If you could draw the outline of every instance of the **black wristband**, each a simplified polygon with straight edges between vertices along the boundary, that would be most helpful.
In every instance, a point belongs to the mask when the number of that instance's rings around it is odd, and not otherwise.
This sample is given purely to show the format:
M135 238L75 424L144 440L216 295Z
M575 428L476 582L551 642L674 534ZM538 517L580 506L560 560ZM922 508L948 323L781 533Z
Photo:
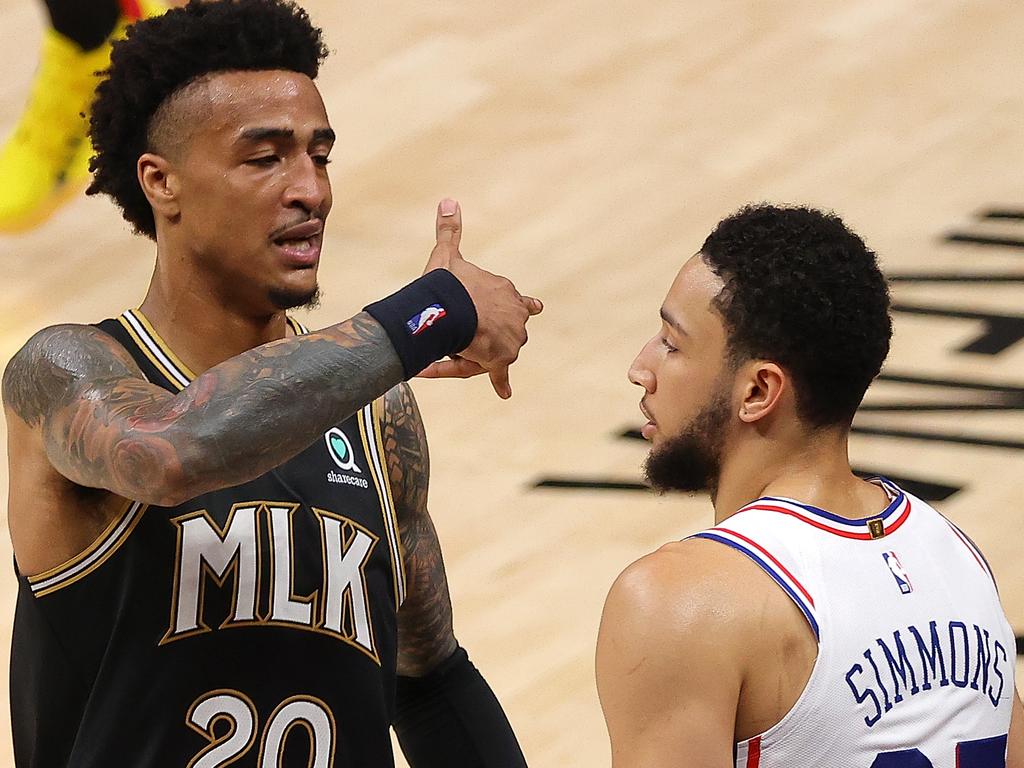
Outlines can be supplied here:
M470 344L477 330L477 313L471 298L462 283L447 269L435 269L391 295L364 308L384 329L401 361L406 379L411 378L435 361L463 350Z

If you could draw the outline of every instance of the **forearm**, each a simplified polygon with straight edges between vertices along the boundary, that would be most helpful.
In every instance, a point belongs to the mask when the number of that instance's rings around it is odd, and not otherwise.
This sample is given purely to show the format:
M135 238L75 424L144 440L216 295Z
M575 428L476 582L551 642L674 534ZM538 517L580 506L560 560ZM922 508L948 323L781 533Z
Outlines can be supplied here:
M188 496L244 482L262 474L297 454L333 425L339 423L404 379L401 363L381 326L364 312L345 322L305 336L268 343L224 362L200 375L170 406L180 414L166 431L167 447L151 441L139 441L139 451L151 465L179 459L181 468L181 484Z
M3 375L3 398L7 412L40 432L47 457L56 470L76 484L103 489L146 503L172 505L205 492L249 481L292 457L329 428L435 360L463 349L475 332L477 317L472 300L458 280L443 270L435 270L349 320L315 333L262 345L212 367L176 395L146 381L126 349L94 326L57 326L40 331L15 355ZM410 327L430 310L435 314L415 328Z
M463 649L458 648L453 655L424 677L398 677L397 710L394 727L403 751L412 768L519 768L527 765L510 724L500 704L484 678L471 662Z
M321 433L402 380L403 368L382 327L364 312L354 318L314 334L272 342L243 353L207 370L176 396L140 379L130 359L112 338L92 327L60 326L37 334L10 364L4 378L5 405L30 426L40 424L47 456L58 471L82 486L103 488L146 503L171 505L205 492L245 482L273 468L305 448Z

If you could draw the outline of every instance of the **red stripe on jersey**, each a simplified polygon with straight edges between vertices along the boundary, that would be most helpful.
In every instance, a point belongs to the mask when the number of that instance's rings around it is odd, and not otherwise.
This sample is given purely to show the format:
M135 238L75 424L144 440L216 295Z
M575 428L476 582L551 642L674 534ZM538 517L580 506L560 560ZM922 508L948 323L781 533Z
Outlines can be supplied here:
M889 527L884 529L887 536L896 530L905 522L909 515L911 510L911 504L908 497L906 500L904 511L896 521Z
M745 768L758 768L760 761L760 756L761 752L760 745L761 737L757 736L750 741L748 745L747 759Z
M829 526L819 521L787 508L768 504L755 504L744 508L739 511L755 510L772 511L788 515L796 518L817 528L841 537L858 540L873 540L870 532L857 533L846 531ZM904 511L892 525L885 529L886 536L899 528L908 518L910 511L910 503L908 498Z
M813 608L814 606L814 600L803 586L790 572L784 565L758 543L740 533L724 527L718 526L714 530L718 530L727 533L740 539L754 547L774 563L785 575L789 580L793 582L808 601Z

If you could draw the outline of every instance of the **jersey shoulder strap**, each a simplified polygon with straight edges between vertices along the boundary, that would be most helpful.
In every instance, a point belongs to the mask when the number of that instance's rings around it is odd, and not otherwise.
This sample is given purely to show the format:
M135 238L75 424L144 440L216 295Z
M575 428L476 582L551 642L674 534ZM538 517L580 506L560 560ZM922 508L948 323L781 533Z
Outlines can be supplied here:
M716 526L697 533L690 537L714 541L729 547L743 554L766 573L789 596L804 615L815 635L820 640L819 619L812 588L809 584L811 574L799 555L799 547L788 546L785 525L779 526L777 520L767 519L761 510L749 509L735 514Z
M187 386L187 381L182 382L180 374L176 376L159 357L166 357L153 341L152 347L147 346L146 340L149 335L136 317L132 316L130 309L116 318L106 319L94 325L116 340L132 357L148 381L172 392L177 392Z

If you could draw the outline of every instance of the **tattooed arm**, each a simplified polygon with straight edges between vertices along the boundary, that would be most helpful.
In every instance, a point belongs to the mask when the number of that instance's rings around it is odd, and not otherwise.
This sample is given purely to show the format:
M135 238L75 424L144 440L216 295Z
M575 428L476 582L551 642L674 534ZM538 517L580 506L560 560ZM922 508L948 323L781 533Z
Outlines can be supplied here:
M503 709L488 685L455 639L452 626L452 609L439 542L427 509L429 458L422 421L410 387L404 383L387 392L382 436L404 553L407 597L398 614L398 675L395 730L411 768L457 765L461 766L515 768L527 765Z
M60 325L39 331L12 359L3 375L2 394L7 413L41 432L47 458L59 473L78 485L109 490L125 498L169 506L202 493L253 479L304 449L319 435L403 379L402 365L381 326L364 312L347 321L310 335L267 343L210 368L177 396L147 382L127 352L108 335L91 326Z
M411 388L405 383L389 390L385 398L385 414L382 431L387 467L398 518L407 585L407 597L399 613L399 643L398 674L421 678L454 652L457 646L452 625L452 609L440 546L427 507L430 466L426 438L420 414Z

